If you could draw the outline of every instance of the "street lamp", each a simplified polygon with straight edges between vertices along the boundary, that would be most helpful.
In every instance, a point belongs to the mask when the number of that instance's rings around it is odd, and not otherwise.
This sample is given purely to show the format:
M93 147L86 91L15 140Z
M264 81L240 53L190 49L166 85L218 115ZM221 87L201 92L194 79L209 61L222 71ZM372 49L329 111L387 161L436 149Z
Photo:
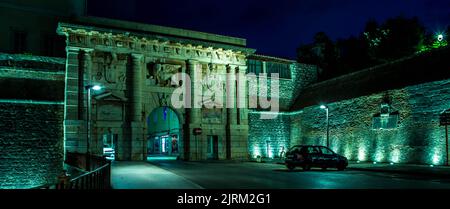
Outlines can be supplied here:
M91 125L90 127L91 105L91 90L97 91L102 89L102 87L98 85L88 85L84 87L87 91L87 103L86 108L87 106L86 117L86 125L87 129L86 134L87 134L86 141L86 168L89 172L90 170L90 133Z
M326 130L327 128L326 132L327 130L326 142L326 146L329 147L329 110L328 106L324 105L321 105L320 108L325 110L326 112L326 123L327 123L326 127L327 125Z

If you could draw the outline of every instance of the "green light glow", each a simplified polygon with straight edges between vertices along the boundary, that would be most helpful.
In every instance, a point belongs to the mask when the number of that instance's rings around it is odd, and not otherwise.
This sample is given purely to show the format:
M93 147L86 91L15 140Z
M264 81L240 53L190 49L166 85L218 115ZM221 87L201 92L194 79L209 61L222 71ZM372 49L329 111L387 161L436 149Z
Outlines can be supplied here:
M434 165L438 165L440 162L440 156L438 152L434 152L436 153L433 155L432 161Z
M351 148L348 143L347 145L346 143L346 146L344 152L344 156L349 159L352 159L353 155Z
M359 147L358 152L358 160L361 161L366 161L367 153L366 154L366 149L362 147Z
M401 153L399 149L394 149L391 153L391 157L390 157L392 162L395 163L399 163L399 162L401 158L400 155L401 157Z
M445 40L445 35L441 33L440 32L437 36L436 34L436 38L434 42L428 45L423 45L419 47L418 52L419 53L423 53L429 51L433 49L437 49L442 47L446 47L448 44L447 40Z
M377 148L377 150L375 154L375 161L379 162L383 162L384 160L384 153L383 153L381 148Z
M254 159L255 158L258 158L256 157L261 156L261 154L260 150L258 146L254 145L252 149Z

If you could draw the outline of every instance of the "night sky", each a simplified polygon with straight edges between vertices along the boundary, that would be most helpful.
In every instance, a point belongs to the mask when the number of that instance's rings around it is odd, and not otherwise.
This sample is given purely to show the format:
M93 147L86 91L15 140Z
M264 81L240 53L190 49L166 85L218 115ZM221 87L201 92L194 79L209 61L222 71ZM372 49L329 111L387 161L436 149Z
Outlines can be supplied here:
M333 40L360 35L368 19L374 19L381 22L390 17L402 16L407 17L418 16L422 23L426 26L428 31L443 31L450 23L450 0L311 0L219 0L163 0L159 1L153 0L91 0L88 4L88 14L92 15L147 23L188 29L237 37L246 38L249 47L257 49L257 53L274 56L289 58L296 58L296 48L302 43L309 43L316 32L325 31Z

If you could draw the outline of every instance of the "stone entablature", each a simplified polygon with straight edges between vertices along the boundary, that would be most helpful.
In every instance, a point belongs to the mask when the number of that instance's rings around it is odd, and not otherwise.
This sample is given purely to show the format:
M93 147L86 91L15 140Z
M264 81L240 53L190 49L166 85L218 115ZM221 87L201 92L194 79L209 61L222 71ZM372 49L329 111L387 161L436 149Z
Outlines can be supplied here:
M100 28L95 28L63 23L60 23L57 30L59 34L68 36L67 45L71 47L76 47L82 49L106 51L113 51L121 53L135 53L142 54L146 56L166 58L168 57L185 60L193 59L201 62L221 64L239 65L246 66L246 55L254 52L254 50L242 47L231 46L222 48L213 47L209 45L196 45L188 43L175 42L163 37L151 35L131 33L117 30L118 31L109 30L109 32L105 31Z

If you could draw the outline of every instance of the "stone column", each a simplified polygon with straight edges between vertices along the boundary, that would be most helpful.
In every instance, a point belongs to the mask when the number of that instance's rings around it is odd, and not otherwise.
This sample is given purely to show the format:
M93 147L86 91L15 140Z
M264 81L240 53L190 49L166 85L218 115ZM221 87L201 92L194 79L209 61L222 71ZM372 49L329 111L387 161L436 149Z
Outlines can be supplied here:
M237 124L237 99L236 92L237 94L236 77L236 73L238 69L238 67L234 65L230 65L228 70L227 68L227 78L228 76L227 83L228 87L227 92L228 92L229 89L229 93L227 93L227 99L229 101L229 105L231 106L227 107L230 112L230 125L234 125Z
M86 151L84 147L82 148L80 144L85 137L80 135L80 132L82 128L81 118L79 118L79 94L80 94L78 86L79 73L80 67L79 62L80 50L79 48L67 47L66 50L67 56L66 63L65 86L65 90L64 125L65 151L72 152L82 152Z
M226 159L231 159L231 132L233 121L235 121L235 116L233 113L235 109L235 102L234 89L235 83L234 76L234 70L232 66L228 65L227 64L226 71L226 102L226 109L225 107L226 113L225 135L225 145Z
M248 93L246 87L246 80L245 78L246 66L238 66L234 69L236 69L236 75L239 79L236 88L236 96L237 100L236 105L236 113L237 123L232 125L231 131L232 145L232 159L237 159L244 160L248 159L248 119L247 102Z
M191 106L189 110L186 110L186 120L184 129L185 131L184 137L185 137L184 143L185 159L188 160L198 160L197 158L199 155L198 151L199 143L201 136L193 136L193 128L199 128L201 124L201 107L200 103L202 99L201 73L201 69L199 66L199 62L195 60L187 60L187 70L191 80L191 87L190 91L191 99Z
M248 92L246 79L245 75L246 75L247 66L239 66L238 69L236 76L237 75L238 84L237 85L237 99L236 103L238 110L239 113L237 117L239 117L239 123L237 124L243 125L247 125L248 123L248 96L249 96Z
M131 54L132 68L132 83L130 91L132 91L132 98L130 98L130 103L132 112L130 112L131 116L131 158L133 160L145 160L146 155L145 150L146 143L145 142L145 137L143 132L142 109L142 89L143 69L144 65L143 60L143 55L139 54Z
M190 108L191 116L191 123L196 124L202 123L201 122L201 104L200 104L202 100L202 83L201 85L202 78L201 74L202 70L198 61L194 60L188 60L188 68L189 74L191 81L191 110Z
M89 138L89 153L93 155L99 155L103 154L103 149L102 144L99 140L95 130L96 123L93 117L94 113L93 106L93 98L96 92L92 90L89 96L88 91L85 87L89 85L93 85L92 78L93 71L92 66L92 50L88 49L89 50L83 50L82 56L83 68L83 77L82 86L80 86L84 93L82 97L84 101L82 102L83 106L83 117L85 121L86 138ZM89 117L85 116L89 114Z

